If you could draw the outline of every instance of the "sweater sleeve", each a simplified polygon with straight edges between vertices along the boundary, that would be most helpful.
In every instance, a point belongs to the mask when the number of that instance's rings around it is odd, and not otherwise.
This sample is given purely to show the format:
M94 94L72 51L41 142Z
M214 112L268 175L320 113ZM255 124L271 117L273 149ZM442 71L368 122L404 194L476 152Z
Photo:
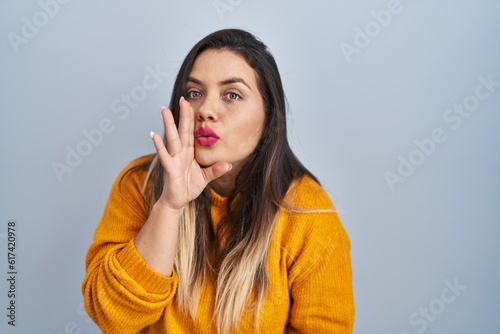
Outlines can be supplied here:
M295 225L292 231L293 235L288 243L289 251L292 255L289 268L289 288L291 300L291 305L286 333L343 334L352 333L354 322L354 303L350 257L350 242L336 212L298 213L295 218L291 218L291 223ZM327 206L336 211L325 192L319 191L315 196L315 203L321 203L319 208ZM307 209L313 209L307 203Z
M82 289L86 311L104 333L119 333L124 334L135 333L159 320L167 305L172 301L175 294L178 280L174 270L172 277L162 276L149 267L144 261L136 249L133 240L148 217L148 210L140 191L145 176L145 172L130 170L135 164L141 163L140 159L126 167L118 177L111 189L108 201L95 233L93 242L88 251L86 259L86 275L82 285Z

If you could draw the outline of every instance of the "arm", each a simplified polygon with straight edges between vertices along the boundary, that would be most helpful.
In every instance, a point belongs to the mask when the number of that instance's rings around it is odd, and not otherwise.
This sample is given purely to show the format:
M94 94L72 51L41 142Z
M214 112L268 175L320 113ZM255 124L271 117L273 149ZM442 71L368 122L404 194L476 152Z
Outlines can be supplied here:
M110 195L102 218L96 230L94 240L87 253L86 266L87 272L82 286L86 311L104 333L136 333L141 329L157 321L167 305L172 299L176 291L177 279L174 271L172 277L166 277L153 270L139 254L134 244L133 240L140 230L148 216L147 208L140 194L140 190L145 173L133 172L128 173L124 171L118 177L111 189Z

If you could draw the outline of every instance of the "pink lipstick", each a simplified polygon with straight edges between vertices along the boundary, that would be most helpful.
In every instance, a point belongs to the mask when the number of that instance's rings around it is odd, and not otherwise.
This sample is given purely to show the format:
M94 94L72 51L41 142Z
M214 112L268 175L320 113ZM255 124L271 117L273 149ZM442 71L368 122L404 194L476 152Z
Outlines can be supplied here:
M219 137L211 128L207 127L200 127L199 129L195 131L194 136L197 143L201 146L209 147L215 144L219 139Z

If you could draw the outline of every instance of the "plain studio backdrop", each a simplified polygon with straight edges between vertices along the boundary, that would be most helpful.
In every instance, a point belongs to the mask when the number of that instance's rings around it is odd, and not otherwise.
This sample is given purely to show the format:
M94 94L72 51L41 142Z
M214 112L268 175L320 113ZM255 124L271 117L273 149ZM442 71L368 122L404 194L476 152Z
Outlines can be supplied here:
M498 334L500 301L499 274L500 126L500 1L466 1L395 0L327 1L202 0L198 1L106 1L30 0L2 2L0 13L1 200L0 205L0 333L100 333L83 311L81 291L85 254L102 213L111 185L120 170L132 159L154 151L148 132L163 132L159 106L168 104L175 75L187 51L200 39L214 30L230 27L248 29L269 45L279 66L288 100L288 133L294 151L319 178L333 200L351 240L356 310L355 334L473 333ZM10 273L8 252L16 274ZM15 251L7 249L15 237Z

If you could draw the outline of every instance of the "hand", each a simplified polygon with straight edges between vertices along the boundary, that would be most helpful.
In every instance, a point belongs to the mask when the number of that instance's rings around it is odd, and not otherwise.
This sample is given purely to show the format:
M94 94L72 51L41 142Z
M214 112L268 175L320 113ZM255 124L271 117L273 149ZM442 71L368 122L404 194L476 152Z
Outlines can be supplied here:
M198 197L209 182L223 175L231 169L232 165L226 162L218 162L206 168L202 168L195 159L194 152L194 112L189 103L181 96L180 103L180 112L179 129L176 128L172 113L169 109L165 108L161 111L166 135L167 145L166 148L161 137L157 134L152 133L152 138L160 161L165 171L165 181L162 194L158 201L169 209L179 211L189 202Z

